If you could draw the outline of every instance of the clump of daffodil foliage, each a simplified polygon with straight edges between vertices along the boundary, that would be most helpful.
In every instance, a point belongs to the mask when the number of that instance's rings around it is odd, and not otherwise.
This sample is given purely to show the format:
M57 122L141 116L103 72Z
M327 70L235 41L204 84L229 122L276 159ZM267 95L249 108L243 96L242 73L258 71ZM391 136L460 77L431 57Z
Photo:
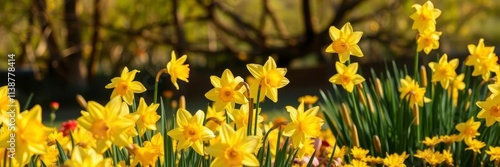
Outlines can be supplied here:
M78 102L82 106L81 117L63 123L60 129L43 124L40 105L29 106L29 102L23 103L9 97L8 86L0 87L0 166L76 166L80 167L101 166L161 166L168 167L215 166L350 166L354 167L375 166L500 166L500 118L500 82L496 79L500 71L494 46L485 46L485 40L481 38L478 43L466 46L470 54L463 63L445 53L438 53L436 58L428 55L439 47L439 40L442 33L436 30L436 19L443 13L429 1L413 5L416 12L409 17L414 21L412 28L418 30L415 41L415 61L413 75L405 69L398 69L395 63L386 65L386 70L379 74L363 75L359 73L359 63L351 62L350 55L362 58L364 54L358 44L364 32L354 30L349 22L340 28L332 26L328 31L332 42L324 51L339 55L339 61L335 63L336 73L329 80L333 86L333 90L321 91L322 101L318 102L318 96L304 96L299 98L298 103L287 105L279 117L269 121L260 104L266 99L278 103L278 90L289 84L286 68L277 67L275 60L270 56L264 64L250 64L246 66L252 77L246 80L227 69L219 76L211 76L208 82L214 87L203 94L211 104L206 110L188 111L183 97L176 104L170 91L162 97L158 97L158 82L162 74L168 74L173 85L179 90L178 80L188 82L190 69L185 54L179 58L172 52L170 61L157 74L152 103L136 96L146 91L142 83L134 79L139 70L124 68L119 77L112 78L106 89L112 89L109 101L104 104L79 98ZM434 61L421 63L418 54L422 51Z

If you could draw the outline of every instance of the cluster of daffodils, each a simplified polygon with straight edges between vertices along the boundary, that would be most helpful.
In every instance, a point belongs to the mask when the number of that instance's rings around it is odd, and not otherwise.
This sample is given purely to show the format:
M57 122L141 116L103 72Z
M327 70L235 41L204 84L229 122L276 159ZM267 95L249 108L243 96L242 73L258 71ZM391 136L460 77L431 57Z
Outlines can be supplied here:
M432 2L428 1L422 5L414 4L416 12L409 17L415 21L412 28L418 30L414 73L412 77L406 70L398 70L395 64L379 77L373 73L373 79L366 79L358 73L358 63L351 63L350 56L364 57L358 43L364 33L354 30L349 22L340 29L330 26L329 33L332 42L324 51L338 54L340 60L335 63L336 74L329 79L333 87L333 93L320 91L323 101L317 105L318 96L301 96L297 104L285 107L282 115L269 121L264 108L260 105L266 98L274 103L278 102L278 90L291 82L285 76L288 69L277 67L275 60L270 56L264 64L250 64L246 66L251 76L246 80L227 69L219 76L211 76L209 81L213 87L203 95L212 103L204 110L188 111L183 96L178 102L172 98L173 92L167 92L164 97L158 97L158 85L162 74L168 74L173 85L179 90L178 80L188 82L190 69L185 54L179 58L172 52L170 62L157 73L152 103L140 95L148 90L135 77L139 70L124 68L119 77L112 78L106 89L112 89L109 101L104 104L93 101L86 102L80 95L78 101L82 108L81 117L63 123L59 128L52 127L56 111L59 107L58 103L52 104L50 126L45 126L41 118L42 108L38 105L30 106L29 102L22 103L10 97L7 86L0 87L0 166L121 166L179 166L183 167L198 166L338 166L355 167L378 166L398 167L407 166L500 166L500 106L500 88L498 59L493 46L486 46L481 38L478 45L467 45L470 55L463 63L444 54L418 71L418 53L423 51L428 55L433 50L438 49L441 32L436 32L436 20L441 14L440 9L435 9Z

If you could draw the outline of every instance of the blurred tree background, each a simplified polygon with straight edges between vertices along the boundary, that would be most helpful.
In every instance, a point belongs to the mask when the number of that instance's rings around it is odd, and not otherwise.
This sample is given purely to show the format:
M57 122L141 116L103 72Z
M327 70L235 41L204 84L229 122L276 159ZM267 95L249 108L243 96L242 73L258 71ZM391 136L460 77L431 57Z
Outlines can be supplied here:
M35 80L25 80L30 86L44 80L50 80L50 85L59 89L70 87L75 92L92 89L92 85L99 76L106 76L104 84L109 82L110 77L118 74L124 66L142 70L143 75L154 76L156 71L164 67L170 58L170 51L175 50L178 55L187 54L189 63L193 71L221 71L225 68L237 68L244 69L244 65L251 62L262 63L269 56L275 57L279 66L291 69L304 69L313 68L332 69L337 56L333 54L323 52L331 41L328 34L328 27L333 26L341 27L347 22L351 22L355 30L364 32L360 45L366 57L354 60L363 63L371 63L414 56L416 30L412 30L410 16L415 10L410 6L416 3L423 4L424 0L386 0L382 1L366 0L15 0L0 1L0 55L16 54L17 73L24 72ZM485 37L486 45L490 46L500 42L500 34L498 30L500 0L472 0L468 1L440 0L433 3L444 13L437 19L437 30L442 32L440 50L431 53L432 58L439 53L447 53L452 57L467 56L467 44L477 44L480 37ZM7 63L1 63L0 70L6 70ZM6 62L7 56L1 56L0 61ZM95 89L104 89L102 84ZM211 75L221 75L217 72Z

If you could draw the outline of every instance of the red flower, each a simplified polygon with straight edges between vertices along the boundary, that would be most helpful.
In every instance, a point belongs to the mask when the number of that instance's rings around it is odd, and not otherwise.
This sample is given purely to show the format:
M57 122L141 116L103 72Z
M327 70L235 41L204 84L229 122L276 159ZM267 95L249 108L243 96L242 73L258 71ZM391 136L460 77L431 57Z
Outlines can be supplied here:
M70 131L73 131L77 126L77 121L75 120L70 120L66 122L63 122L59 131L63 133L63 136L66 136L70 134Z
M50 103L50 107L52 110L53 111L57 111L59 108L59 103L55 101L54 101Z

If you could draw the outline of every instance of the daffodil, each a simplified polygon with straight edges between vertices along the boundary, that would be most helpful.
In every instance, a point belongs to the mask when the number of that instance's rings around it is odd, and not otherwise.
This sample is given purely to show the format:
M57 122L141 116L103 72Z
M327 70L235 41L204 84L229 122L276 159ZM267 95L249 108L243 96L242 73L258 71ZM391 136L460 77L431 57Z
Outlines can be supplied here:
M484 147L486 144L484 142L474 139L473 139L469 141L466 140L465 143L470 147L468 147L464 150L471 150L476 153L481 153L480 149Z
M156 124L160 117L157 113L157 110L159 106L159 104L152 104L148 106L145 101L141 96L139 103L139 105L136 112L131 115L136 115L139 117L136 122L137 127L140 135L143 135L148 129L151 130L157 130Z
M481 123L479 122L474 122L474 117L471 117L469 120L463 123L460 123L456 125L456 129L461 133L458 136L458 140L462 140L465 139L465 141L470 141L477 136L478 136L481 134L477 131L480 126Z
M386 157L384 160L384 165L388 167L406 167L406 164L405 166L404 161L410 156L404 152L400 155L396 153L389 155L388 153Z
M355 145L353 149L351 149L351 153L354 159L360 160L364 161L366 157L369 152L370 151L356 146Z
M76 148L72 151L71 158L66 161L65 160L64 166L75 167L90 167L94 166L105 167L110 167L112 166L112 162L111 158L104 158L102 154L97 153L95 150L91 149L82 149L79 147L74 147Z
M458 135L454 134L452 135L444 135L439 137L441 142L445 143L447 145L453 144L452 143L457 141L458 137Z
M409 76L406 76L405 79L401 79L400 82L401 82L401 86L399 89L400 95L400 99L409 98L410 107L413 109L414 104L418 104L418 106L423 106L424 103L427 103L431 101L429 98L425 97L425 95L426 89L423 87L419 87L419 84Z
M353 91L354 86L360 84L366 80L361 76L362 75L357 74L358 67L358 63L353 63L348 66L346 66L340 62L336 62L336 66L337 74L336 74L329 79L330 82L336 84L342 85L344 89L345 89L349 92Z
M129 114L129 107L124 103L123 103L119 97L112 98L105 106L93 101L89 101L87 111L81 111L82 116L77 119L78 123L84 128L92 133L92 135L96 140L96 151L99 153L103 153L113 144L120 146L126 146L130 144L128 140L130 136L124 132L134 127L136 118L132 121L124 116Z
M435 136L431 138L427 137L425 137L425 138L422 142L422 143L431 148L433 148L433 147L441 142L441 139L436 136Z
M110 99L114 99L113 98L118 96L122 97L125 102L129 105L133 104L134 97L134 93L142 93L146 91L146 89L141 83L137 81L133 81L138 70L133 70L129 72L129 70L126 66L122 71L121 75L122 76L113 78L110 83L105 86L106 89L114 89L111 95Z
M439 47L439 40L442 33L443 32L431 31L420 32L418 39L417 40L417 51L419 52L423 50L427 55L434 49L438 49Z
M432 152L434 153L430 154L431 155L424 160L431 166L436 166L440 164L445 161L445 158L441 153L437 152Z
M231 120L233 120L233 122L236 126L237 130L238 129L249 126L248 125L249 110L249 106L247 106L251 104L248 103L240 106L240 109L237 109L230 112L228 112L228 115ZM263 118L260 114L260 111L263 111L259 109L259 114L257 118L257 124L261 124L263 122ZM258 135L262 134L262 129L259 127L258 126L256 134ZM252 125L254 125L256 121L253 118L252 121ZM257 112L256 111L256 109L254 109L253 113ZM252 129L252 133L253 135L253 131Z
M471 75L474 76L482 76L482 78L484 81L488 81L490 78L491 72L496 72L500 70L500 66L498 63L498 56L494 53L489 55L475 65L474 64L474 69Z
M495 161L495 162L497 165L500 164L500 147L497 147L489 146L489 150L486 151L487 154L490 155L490 161Z
M430 1L428 1L422 5L418 4L414 4L412 7L416 9L416 12L410 16L414 21L413 26L412 24L412 29L418 29L419 32L423 32L428 30L433 31L435 31L436 20L441 14L441 10L434 8L434 4Z
M457 75L455 70L458 66L458 59L454 59L448 62L448 58L447 54L445 54L440 58L439 62L430 62L429 65L433 72L432 78L432 82L440 82L442 86L444 89L448 89L449 86L451 82L455 79Z
M246 128L241 128L235 131L232 127L224 123L223 123L220 131L221 141L218 143L210 146L206 149L207 153L216 158L212 161L211 166L226 166L230 167L243 166L259 166L259 162L253 153L259 143L261 138L256 136L246 136Z
M292 141L293 147L297 148L301 148L304 143L307 139L315 137L319 137L321 134L321 126L323 125L324 121L320 118L316 116L319 109L318 105L305 111L304 110L304 104L302 101L297 108L290 106L286 106L287 111L289 112L291 121L286 127L283 132L283 135L286 136L291 137Z
M133 156L133 161L131 165L136 167L139 162L141 165L142 166L154 166L156 161L157 160L159 155L159 151L156 150L156 148L152 148L151 145L142 147L137 146L139 145L133 144L132 144L130 149L129 147L129 151Z
M228 111L232 111L234 109L235 103L244 104L248 103L248 101L243 94L245 90L244 87L237 88L238 84L244 81L240 76L235 77L229 69L225 69L220 79L218 76L211 76L210 79L212 84L214 88L208 91L205 95L206 98L210 100L216 102L214 103L216 111L227 109Z
M369 167L367 163L364 161L359 160L355 159L350 162L352 163L344 166L345 167Z
M164 138L161 133L158 132L158 133L151 137L152 138L148 141L145 141L143 144L144 147L149 149L154 150L160 160L161 164L165 163L164 162L164 156L165 152L164 147Z
M469 66L473 66L480 65L486 58L492 54L494 54L494 46L489 47L485 46L483 37L481 38L478 43L478 45L470 44L467 47L470 54L467 58L465 62L465 65Z
M12 103L10 102L11 98L8 95L8 86L4 86L0 87L0 113L2 114L8 111L10 107L8 106Z
M453 166L454 161L453 158L453 154L448 150L443 150L443 153L442 154L445 160L444 162L448 165L451 166Z
M370 155L366 157L366 162L370 164L372 166L376 166L377 164L381 164L383 163L383 159L380 157L374 157Z
M214 132L214 133L220 129L220 125L226 120L225 113L224 111L217 111L212 107L208 106L207 108L206 121L205 126L207 127Z
M449 89L449 94L450 92L452 97L453 103L453 105L456 106L458 102L458 99L459 91L464 90L466 86L467 85L463 82L465 75L462 73L455 77L450 84L451 85L451 89Z
M417 149L417 153L414 156L421 159L425 161L427 161L427 158L428 160L430 156L431 157L433 153L434 153L432 149L425 149L424 151L418 150Z
M317 102L318 100L318 96L307 95L299 97L298 101L299 103L303 101L305 101L303 102L307 105L311 105Z
M303 160L305 156L311 157L315 150L314 143L314 139L306 139L306 141L304 143L303 147L299 148L299 150L297 152L297 157L299 160Z
M247 64L247 68L252 75L252 76L256 78L259 84L250 84L250 95L256 102L257 100L262 101L266 97L267 97L274 102L278 102L278 93L277 89L281 88L287 85L290 81L284 76L287 72L287 68L277 68L276 62L270 56L263 66L256 64ZM258 93L261 93L259 97L257 99ZM257 92L260 86L260 92Z
M183 108L178 108L176 116L177 127L167 133L172 138L179 141L177 148L178 150L185 149L191 146L198 154L202 155L206 154L204 152L203 140L204 141L215 137L214 133L208 128L203 125L205 115L203 111L199 110L193 115Z
M20 115L18 110L15 116L15 123L11 128L9 133L4 133L0 134L0 148L6 148L10 147L11 143L15 143L15 153L14 157L19 164L23 166L29 162L31 156L35 154L46 154L46 148L47 138L50 133L54 131L54 129L49 128L42 124L42 110L39 105L35 105L33 108L28 111L24 111ZM4 122L4 126L12 126L11 122Z
M494 84L489 84L488 87L489 91L493 94L489 97L492 98L496 96L500 95L500 82L496 81L498 82L492 83ZM497 76L497 80L498 79L500 79L500 78L498 78L498 74Z
M339 55L339 61L343 63L350 59L350 55L353 55L358 57L362 57L364 56L358 44L362 36L363 32L359 31L354 32L352 27L350 23L346 23L340 30L334 26L329 27L329 33L330 37L333 41L333 43L328 46L325 51L325 52L332 53L338 53Z
M187 82L190 82L188 81L190 69L188 64L184 64L187 59L187 55L182 55L178 60L174 51L172 51L171 55L171 59L169 63L167 63L166 68L168 73L171 77L171 82L173 83L177 90L179 90L179 87L177 83L177 79Z
M496 122L500 122L500 96L495 96L492 98L487 98L486 101L479 101L476 103L478 107L480 107L482 110L478 113L477 118L482 118L486 119L486 126L489 127L495 123Z
M45 145L46 153L39 156L39 160L37 165L41 166L41 162L43 162L46 166L51 167L55 167L57 166L57 162L59 157L59 152L56 145L50 145L52 146Z
M93 136L92 132L91 132L87 130L83 127L81 125L77 125L77 126L72 133L73 140L75 144L75 147L79 147L82 149L91 149L96 148L96 140ZM69 142L66 147L69 148L73 148L71 142Z

